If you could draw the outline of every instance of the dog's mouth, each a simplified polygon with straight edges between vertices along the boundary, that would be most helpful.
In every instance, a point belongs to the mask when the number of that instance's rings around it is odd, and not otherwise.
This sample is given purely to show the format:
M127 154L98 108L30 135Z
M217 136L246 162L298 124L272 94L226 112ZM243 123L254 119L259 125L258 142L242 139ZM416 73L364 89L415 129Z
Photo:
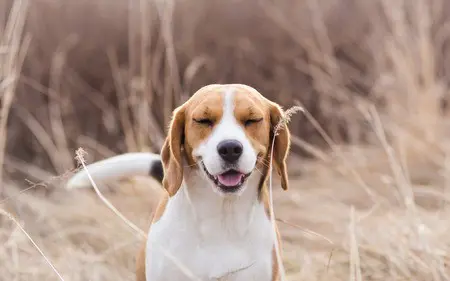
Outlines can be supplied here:
M208 171L204 165L202 165L205 172L208 176L221 191L225 193L230 193L238 191L242 186L251 173L245 174L234 169L230 169L225 172L215 176L211 175Z

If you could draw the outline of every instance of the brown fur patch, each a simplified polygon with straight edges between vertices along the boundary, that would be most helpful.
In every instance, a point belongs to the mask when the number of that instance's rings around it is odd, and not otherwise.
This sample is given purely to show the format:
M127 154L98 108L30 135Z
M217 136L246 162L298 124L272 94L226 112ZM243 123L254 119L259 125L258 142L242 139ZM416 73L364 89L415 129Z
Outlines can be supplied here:
M234 97L234 115L237 121L242 127L255 150L259 156L264 156L267 154L270 143L270 116L269 111L265 108L267 107L261 97L256 93L238 88ZM260 120L262 121L245 123L252 120Z
M185 139L184 147L186 154L186 158L189 165L195 165L195 160L192 156L193 150L210 135L215 126L219 123L223 115L223 105L224 101L221 88L211 89L208 91L202 91L198 92L191 98L186 106L186 124L184 129ZM197 123L202 120L209 120L212 124L204 123Z
M262 188L261 191L260 195L260 199L263 203L265 208L266 214L270 221L270 201L269 194L267 188ZM277 259L275 246L274 245L272 252L272 281L276 281L279 280L278 276L279 272L279 268L278 261ZM281 238L277 225L275 224L276 239L276 243L278 243L278 245L280 252L280 256L282 255L281 251L282 249Z
M141 246L137 256L136 259L136 281L146 281L145 269L146 257L146 245L147 239L145 239ZM169 199L169 195L165 192L160 201L156 209L152 219L151 224L153 224L159 220L162 216L163 215Z

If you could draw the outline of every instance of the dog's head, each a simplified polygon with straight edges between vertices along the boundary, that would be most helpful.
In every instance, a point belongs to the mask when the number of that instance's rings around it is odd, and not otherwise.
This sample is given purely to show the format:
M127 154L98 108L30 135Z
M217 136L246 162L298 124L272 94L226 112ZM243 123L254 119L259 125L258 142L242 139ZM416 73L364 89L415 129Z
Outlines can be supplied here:
M274 136L273 158L274 167L281 177L282 188L286 190L288 186L286 159L290 145L290 136L288 128L284 127L278 134L274 135L274 128L284 116L284 112L279 105L266 99L256 90L248 86L237 84L229 85L211 85L201 88L185 103L174 110L168 134L161 153L164 171L163 187L173 196L183 183L183 169L196 169L206 177L212 184L214 188L222 194L236 193L245 188L248 177L255 172L262 174L261 184L266 180L272 143Z

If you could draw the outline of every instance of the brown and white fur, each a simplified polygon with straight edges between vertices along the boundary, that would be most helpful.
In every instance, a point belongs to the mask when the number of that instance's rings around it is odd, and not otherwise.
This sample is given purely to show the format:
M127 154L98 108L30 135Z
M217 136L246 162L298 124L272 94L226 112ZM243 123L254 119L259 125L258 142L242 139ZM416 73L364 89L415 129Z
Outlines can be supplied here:
M163 249L171 254L199 280L258 281L278 281L278 266L274 249L276 243L280 243L278 234L274 237L269 212L266 182L274 127L284 115L281 107L265 98L257 91L249 86L238 84L214 85L202 87L185 103L174 110L167 137L161 152L161 156L149 153L130 153L110 158L87 166L94 180L104 181L128 175L149 173L158 178L155 173L162 164L163 168L162 185L166 191L153 217L146 241L137 256L137 281L190 280L181 269L160 250ZM288 186L286 159L290 145L289 128L283 128L276 136L273 149L273 167L281 177L281 187L286 190ZM68 187L89 186L86 172L81 171L69 181Z

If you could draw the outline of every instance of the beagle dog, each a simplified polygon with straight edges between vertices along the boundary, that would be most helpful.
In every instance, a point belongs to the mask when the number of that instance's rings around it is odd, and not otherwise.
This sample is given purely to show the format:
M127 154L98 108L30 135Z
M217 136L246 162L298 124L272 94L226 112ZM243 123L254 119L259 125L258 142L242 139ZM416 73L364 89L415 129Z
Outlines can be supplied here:
M166 192L159 204L153 217L146 241L137 257L136 275L137 281L168 281L191 280L179 264L189 271L197 280L257 281L271 281L278 280L279 269L275 252L275 243L280 244L278 229L274 231L269 215L269 205L266 181L268 177L270 153L273 149L273 166L280 176L282 189L288 189L286 160L290 146L290 133L286 126L274 135L274 129L285 113L279 105L265 98L254 88L240 84L213 84L201 88L186 102L174 110L168 133L160 155L149 153L129 153L113 157L87 166L94 181L99 182L132 175L150 175L160 180ZM86 172L80 171L67 183L70 188L88 186L89 182ZM167 251L177 260L178 264L168 256Z

